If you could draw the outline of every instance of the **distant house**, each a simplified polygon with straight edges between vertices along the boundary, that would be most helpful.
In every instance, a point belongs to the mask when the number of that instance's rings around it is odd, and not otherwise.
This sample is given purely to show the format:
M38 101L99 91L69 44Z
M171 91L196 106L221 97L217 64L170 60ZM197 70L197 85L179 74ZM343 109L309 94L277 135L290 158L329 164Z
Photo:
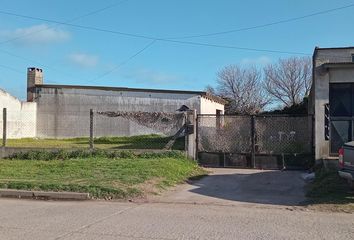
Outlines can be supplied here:
M186 91L130 88L118 87L84 86L62 85L52 85L44 84L43 79L43 73L42 69L36 68L28 68L27 75L27 102L22 102L12 96L4 91L0 91L0 108L8 108L8 126L10 138L34 137L45 138L63 138L88 136L89 122L89 112L91 108L96 111L157 112L163 112L174 113L184 105L190 109L194 109L200 114L223 114L224 110L225 101L206 92L198 91ZM126 119L107 119L97 123L97 127L95 131L96 136L118 136L128 136L141 134L154 133L153 129L139 127L133 122Z
M328 48L320 48L316 47L313 56L313 82L309 98L309 112L314 115L315 120L314 125L314 140L315 156L317 160L324 159L329 159L338 156L338 150L343 143L354 140L354 47Z

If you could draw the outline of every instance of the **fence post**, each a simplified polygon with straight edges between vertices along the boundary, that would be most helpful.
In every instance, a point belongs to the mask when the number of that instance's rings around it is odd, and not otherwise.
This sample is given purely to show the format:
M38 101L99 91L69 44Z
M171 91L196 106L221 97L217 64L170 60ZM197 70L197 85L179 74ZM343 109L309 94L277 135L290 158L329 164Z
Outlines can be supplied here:
M187 156L190 158L194 160L196 160L196 154L197 156L196 149L196 128L197 114L196 110L193 110L187 113L187 120L186 124L189 125L193 126L193 128L192 133L186 135L186 142L187 150L186 148Z
M255 117L253 114L251 117L251 157L252 167L255 168L256 168L256 164L255 147L255 140L256 136L255 123Z
M2 140L3 138L2 145L4 147L6 147L7 139L7 108L3 108L3 136Z
M89 141L90 149L93 149L94 147L94 141L93 136L94 138L94 132L93 134L94 130L93 123L94 119L92 118L94 118L93 109L90 109L90 137Z

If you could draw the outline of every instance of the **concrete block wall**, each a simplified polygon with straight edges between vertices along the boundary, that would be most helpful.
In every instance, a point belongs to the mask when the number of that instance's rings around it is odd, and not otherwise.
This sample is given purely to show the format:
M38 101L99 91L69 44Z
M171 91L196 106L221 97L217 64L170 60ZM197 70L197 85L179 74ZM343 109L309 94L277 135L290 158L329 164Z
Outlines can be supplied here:
M162 91L137 91L113 90L96 88L60 87L51 87L43 85L37 85L32 90L34 102L22 102L9 94L3 90L0 90L0 134L2 134L2 108L7 108L8 138L63 138L88 137L90 132L90 119L89 115L90 109L97 111L152 112L158 112L177 113L177 111L183 104L194 110L199 114L215 114L217 110L225 111L223 105L201 95L196 92L180 92L176 93L172 91L160 92ZM172 128L170 126L165 129L161 128L157 129L153 127L145 126L136 122L120 117L116 118L111 118L95 114L94 123L94 133L95 137L107 136L128 136L152 134L174 135L183 124L177 121Z
M7 108L7 137L15 139L18 138L31 138L36 137L36 120L37 104L29 102L22 102L18 99L12 96L4 90L0 89L0 135L2 138L3 128L3 108Z
M89 113L90 109L97 111L122 111L135 112L139 111L148 112L166 112L175 113L177 109L186 104L190 109L200 109L200 96L193 94L182 94L147 92L115 91L88 89L52 88L43 88L37 87L39 93L36 97L36 101L38 105L37 114L37 137L42 138L58 138L85 137L89 136ZM123 118L110 118L102 116L96 116L94 125L95 127L95 136L129 136L145 134L175 134L173 133L160 132L155 129L143 126Z

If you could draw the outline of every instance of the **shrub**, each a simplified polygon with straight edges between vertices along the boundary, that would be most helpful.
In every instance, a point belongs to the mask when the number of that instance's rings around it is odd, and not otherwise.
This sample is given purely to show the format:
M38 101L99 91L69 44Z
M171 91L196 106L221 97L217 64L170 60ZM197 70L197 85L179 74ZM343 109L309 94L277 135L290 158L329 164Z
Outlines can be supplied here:
M42 151L36 150L31 151L15 153L5 159L20 160L46 160L44 161L57 160L82 159L89 158L102 158L115 159L119 158L126 159L133 159L138 157L143 158L149 159L154 158L183 158L185 157L183 153L179 151L153 152L135 153L132 151L111 151L96 149L98 150L84 150L79 150L70 151L66 150L50 151L40 150Z

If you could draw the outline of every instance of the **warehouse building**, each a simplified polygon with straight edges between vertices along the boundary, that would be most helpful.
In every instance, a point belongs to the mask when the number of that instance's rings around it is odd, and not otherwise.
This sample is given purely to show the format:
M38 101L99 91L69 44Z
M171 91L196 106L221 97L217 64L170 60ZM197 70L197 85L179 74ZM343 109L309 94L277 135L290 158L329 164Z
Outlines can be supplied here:
M85 86L63 85L49 85L44 83L42 68L28 68L27 73L27 102L22 102L9 94L3 90L0 91L0 108L8 108L8 138L34 137L45 138L67 138L88 136L89 132L89 115L90 109L97 111L149 112L155 112L176 113L183 105L190 109L194 109L200 114L223 114L224 110L225 100L202 91L187 91L131 88L117 87ZM159 133L152 128L140 126L135 122L122 118L97 118L95 120L95 136L129 136L142 134Z

